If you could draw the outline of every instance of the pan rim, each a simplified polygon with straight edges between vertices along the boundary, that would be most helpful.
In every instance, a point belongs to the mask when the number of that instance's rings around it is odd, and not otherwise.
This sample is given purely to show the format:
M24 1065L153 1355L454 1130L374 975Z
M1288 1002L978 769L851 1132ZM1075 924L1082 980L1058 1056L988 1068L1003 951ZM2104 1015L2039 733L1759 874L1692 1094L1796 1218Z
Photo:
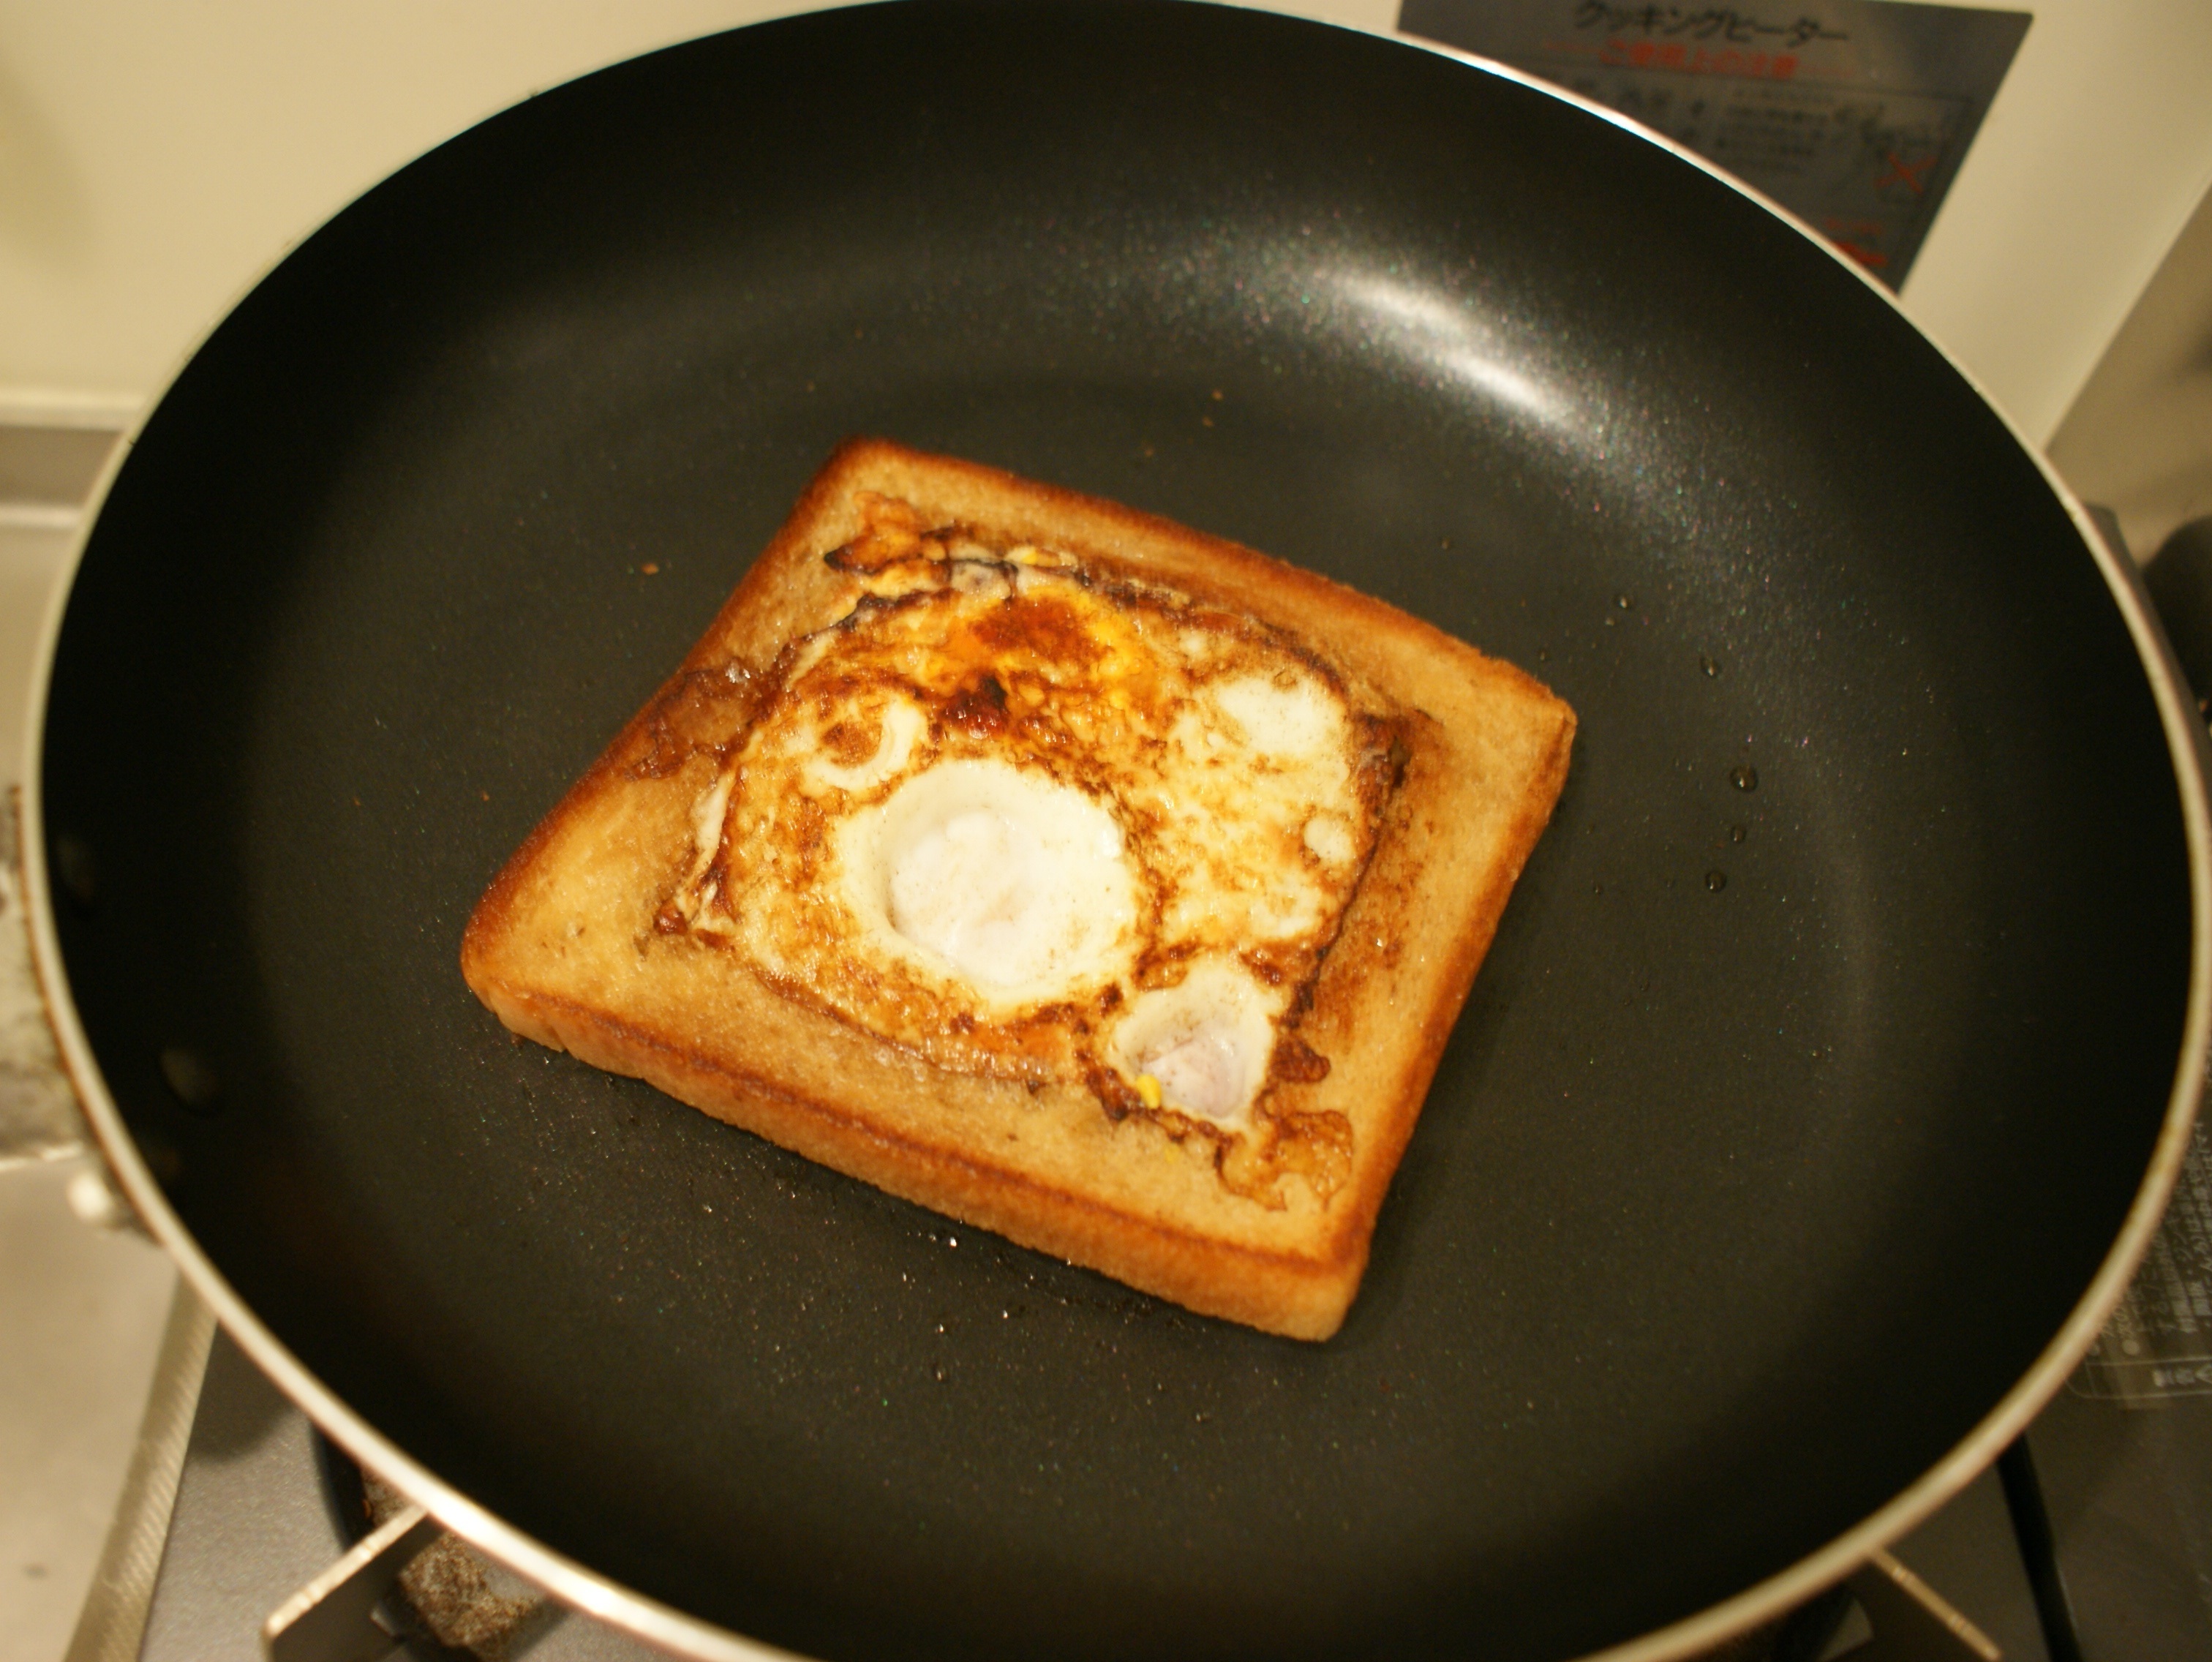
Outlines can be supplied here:
M2203 1093L2212 1025L2212 818L2205 728L2132 565L2103 539L2080 502L1999 400L1893 295L1795 214L1671 139L1595 101L1492 59L1419 36L1279 13L1289 21L1413 48L1554 98L1666 150L1791 226L1870 290L1939 356L2002 424L2069 514L2121 613L2153 695L2173 768L2187 849L2191 899L2191 972L2176 1074L2151 1160L2119 1232L2084 1294L2025 1374L1947 1455L1875 1513L1793 1565L1687 1618L1587 1656L1583 1662L1678 1662L1780 1616L1844 1578L1940 1508L1979 1475L2055 1394L2101 1330L2148 1249L2185 1160ZM169 1204L130 1133L94 1054L66 978L47 864L43 781L46 715L63 618L102 507L145 425L222 323L303 242L384 182L379 180L339 204L317 225L276 252L196 338L135 417L98 478L51 596L35 647L22 761L23 868L33 965L65 1070L103 1157L139 1217L239 1346L324 1433L466 1541L572 1609L647 1643L707 1662L753 1662L799 1656L671 1607L569 1557L477 1503L386 1439L301 1363L229 1285ZM873 11L875 5L834 5L828 11Z

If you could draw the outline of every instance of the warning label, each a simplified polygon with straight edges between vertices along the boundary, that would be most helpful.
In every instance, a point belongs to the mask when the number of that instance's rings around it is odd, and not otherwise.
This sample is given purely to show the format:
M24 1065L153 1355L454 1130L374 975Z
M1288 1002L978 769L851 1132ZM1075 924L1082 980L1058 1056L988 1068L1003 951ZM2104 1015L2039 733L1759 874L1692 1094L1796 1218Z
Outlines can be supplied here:
M1495 58L1630 116L1742 179L1811 224L1891 288L1902 283L2030 22L2029 14L1879 0L1811 0L1811 3L1735 8L1619 3L1607 0L1402 0L1401 30Z

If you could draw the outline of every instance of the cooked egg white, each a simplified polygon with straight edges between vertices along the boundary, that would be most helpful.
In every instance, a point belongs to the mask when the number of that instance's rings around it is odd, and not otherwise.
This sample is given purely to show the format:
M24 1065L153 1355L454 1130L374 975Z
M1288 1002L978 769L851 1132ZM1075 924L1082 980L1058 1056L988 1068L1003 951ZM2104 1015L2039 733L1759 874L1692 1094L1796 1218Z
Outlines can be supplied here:
M1275 1025L1288 1001L1285 989L1264 987L1239 961L1212 956L1192 964L1182 981L1171 986L1140 992L1109 1038L1108 1058L1148 1098L1152 1093L1139 1081L1152 1080L1163 1103L1227 1126L1243 1121L1264 1083L1276 1036Z
M1000 759L961 758L904 776L886 798L836 820L836 878L866 949L905 961L924 975L964 983L1002 1014L1103 988L1127 973L1139 945L1135 876L1119 824L1104 806L1082 790Z

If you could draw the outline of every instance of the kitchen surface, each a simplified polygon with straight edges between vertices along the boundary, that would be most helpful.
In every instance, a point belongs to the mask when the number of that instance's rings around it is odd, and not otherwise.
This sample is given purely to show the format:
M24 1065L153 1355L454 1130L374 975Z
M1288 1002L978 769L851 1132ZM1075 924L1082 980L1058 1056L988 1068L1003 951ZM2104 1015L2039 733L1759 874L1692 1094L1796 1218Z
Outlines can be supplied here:
M104 470L183 354L257 274L362 188L486 113L605 62L784 9L690 1L629 7L342 3L307 11L268 1L185 9L126 2L69 9L0 4L0 785L20 778L34 654ZM83 1144L40 1020L27 964L12 819L0 834L0 1662L88 1662L103 1658L255 1654L237 1611L268 1609L347 1545L327 1500L332 1468L306 1422L218 1335L160 1251L136 1229ZM2112 509L2114 531L2139 563L2212 506L2212 15L2186 0L2039 5L1900 295L1905 310L1950 350L2083 499ZM2019 1504L1992 1470L1894 1549L1899 1561L2010 1658L2053 1658ZM2080 1381L2054 1412L2075 1430L2038 1453L2062 1535L2195 1457L2139 1428L2185 1427L2212 1398L2162 1378L2120 1434ZM2185 1569L2209 1561L2195 1539L2084 1558L2076 1582L2089 1662L2188 1653L2126 1627L2137 1609L2212 1617ZM616 1658L634 1653L529 1598L492 1571L512 1655ZM160 1547L172 1504L211 1519L262 1513L264 1548L250 1570L185 1578L197 1542ZM1396 22L1395 0L1346 0L1293 9L1374 30ZM1858 1630L1837 1628L1809 1657L1840 1655ZM214 1404L195 1430L203 1373ZM2196 1517L2212 1537L2212 1491Z

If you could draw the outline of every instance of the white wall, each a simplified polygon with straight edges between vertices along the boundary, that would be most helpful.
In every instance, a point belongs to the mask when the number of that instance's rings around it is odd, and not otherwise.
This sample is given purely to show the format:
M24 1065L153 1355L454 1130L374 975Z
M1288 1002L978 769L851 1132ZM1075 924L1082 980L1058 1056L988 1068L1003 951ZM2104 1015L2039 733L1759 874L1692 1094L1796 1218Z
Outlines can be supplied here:
M804 6L759 0L0 0L0 390L21 400L55 392L133 400L160 389L185 351L280 253L370 185L445 137L532 92L654 46Z
M2212 181L2212 0L2019 0L2005 9L2031 10L2035 19L1903 292L1907 309L1971 369L2037 443L2047 442Z
M2115 509L2129 550L2140 560L2149 560L2178 526L2212 513L2212 196L2205 198L2049 443L2050 458L2071 486L2084 497Z
M188 347L276 255L365 187L441 139L530 92L652 46L802 7L782 0L0 0L0 419L54 411L93 420L157 392ZM1907 306L1966 362L2039 442L2052 431L2212 176L2212 0L2042 0L2019 58L1906 286ZM1395 20L1396 0L1286 0L1281 8L1380 28Z

